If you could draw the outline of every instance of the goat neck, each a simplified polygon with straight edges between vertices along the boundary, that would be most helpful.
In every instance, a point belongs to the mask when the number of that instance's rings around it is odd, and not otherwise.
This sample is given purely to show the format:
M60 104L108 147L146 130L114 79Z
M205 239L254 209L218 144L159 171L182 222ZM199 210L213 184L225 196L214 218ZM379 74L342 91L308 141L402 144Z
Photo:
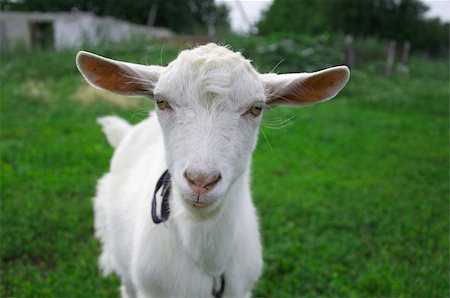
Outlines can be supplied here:
M180 239L184 248L203 271L210 276L219 276L226 271L227 264L238 237L239 227L245 219L247 210L251 210L251 200L249 186L249 169L247 169L237 180L233 182L224 198L220 198L221 204L213 213L203 214L201 210L194 212L185 209L177 203L182 200L173 198L174 221L178 231ZM174 188L173 196L179 196L178 189Z

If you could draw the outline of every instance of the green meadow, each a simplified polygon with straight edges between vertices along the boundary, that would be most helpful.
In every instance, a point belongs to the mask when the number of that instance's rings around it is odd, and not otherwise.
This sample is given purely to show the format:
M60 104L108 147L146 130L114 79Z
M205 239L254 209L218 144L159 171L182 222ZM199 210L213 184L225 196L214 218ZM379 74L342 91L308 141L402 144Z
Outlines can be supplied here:
M252 166L252 182L253 198L258 210L264 249L264 273L253 293L257 297L449 297L449 160L448 149L449 105L449 77L448 60L434 61L412 57L409 77L397 73L386 79L377 63L358 65L352 72L349 84L333 101L301 108L275 108L265 113ZM92 202L96 181L108 169L113 150L107 143L96 121L97 116L115 114L135 123L146 117L153 104L149 100L122 97L93 89L85 83L75 67L75 51L16 55L0 61L1 104L0 108L1 196L0 225L0 296L5 297L118 297L119 280L116 276L102 277L97 267L100 246L93 236L93 217ZM94 49L98 54L139 63L167 64L176 56L178 49L170 45L155 44L143 47L131 44L123 47L102 47ZM272 69L279 61L254 60L261 69ZM289 59L281 67L289 68Z

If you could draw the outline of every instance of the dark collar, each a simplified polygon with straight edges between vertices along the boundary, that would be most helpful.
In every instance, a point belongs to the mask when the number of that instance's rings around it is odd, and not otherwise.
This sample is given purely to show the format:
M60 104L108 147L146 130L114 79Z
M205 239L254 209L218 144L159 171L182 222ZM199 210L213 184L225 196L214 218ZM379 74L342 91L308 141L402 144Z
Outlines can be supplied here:
M170 211L169 204L168 200L170 195L171 189L171 175L167 169L162 175L157 182L154 193L152 201L151 215L154 223L157 224L167 221L169 217ZM160 218L157 213L157 209L156 204L157 206L156 195L162 186L161 197L162 195L162 203L161 205Z

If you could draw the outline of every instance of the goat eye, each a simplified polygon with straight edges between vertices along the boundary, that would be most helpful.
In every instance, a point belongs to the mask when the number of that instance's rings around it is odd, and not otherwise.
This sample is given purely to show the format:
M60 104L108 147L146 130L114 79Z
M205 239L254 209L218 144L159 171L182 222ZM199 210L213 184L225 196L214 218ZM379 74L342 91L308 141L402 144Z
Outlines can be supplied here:
M253 105L247 112L247 113L251 113L252 115L256 117L260 115L262 111L262 107L261 106Z
M166 109L171 108L167 101L157 101L156 103L159 109L162 110Z

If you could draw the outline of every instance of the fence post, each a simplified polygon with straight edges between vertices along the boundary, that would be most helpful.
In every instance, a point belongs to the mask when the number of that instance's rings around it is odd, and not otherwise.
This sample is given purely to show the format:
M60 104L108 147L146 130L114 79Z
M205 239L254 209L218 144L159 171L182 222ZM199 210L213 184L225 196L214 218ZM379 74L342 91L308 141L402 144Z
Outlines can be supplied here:
M408 76L409 74L409 56L411 45L410 41L405 41L403 44L403 46L401 58L401 64L399 67L399 71L403 74Z
M351 35L346 35L344 39L345 49L345 63L349 68L353 68L354 67L355 59L355 54L353 44L353 36Z
M387 54L386 69L386 76L390 76L392 73L392 69L395 61L396 47L396 41L394 40L392 40L389 42Z
M1 21L0 19L0 56L5 57L6 57L7 53L9 53L11 49L9 47L9 42L8 37L6 33L6 26L2 19Z

